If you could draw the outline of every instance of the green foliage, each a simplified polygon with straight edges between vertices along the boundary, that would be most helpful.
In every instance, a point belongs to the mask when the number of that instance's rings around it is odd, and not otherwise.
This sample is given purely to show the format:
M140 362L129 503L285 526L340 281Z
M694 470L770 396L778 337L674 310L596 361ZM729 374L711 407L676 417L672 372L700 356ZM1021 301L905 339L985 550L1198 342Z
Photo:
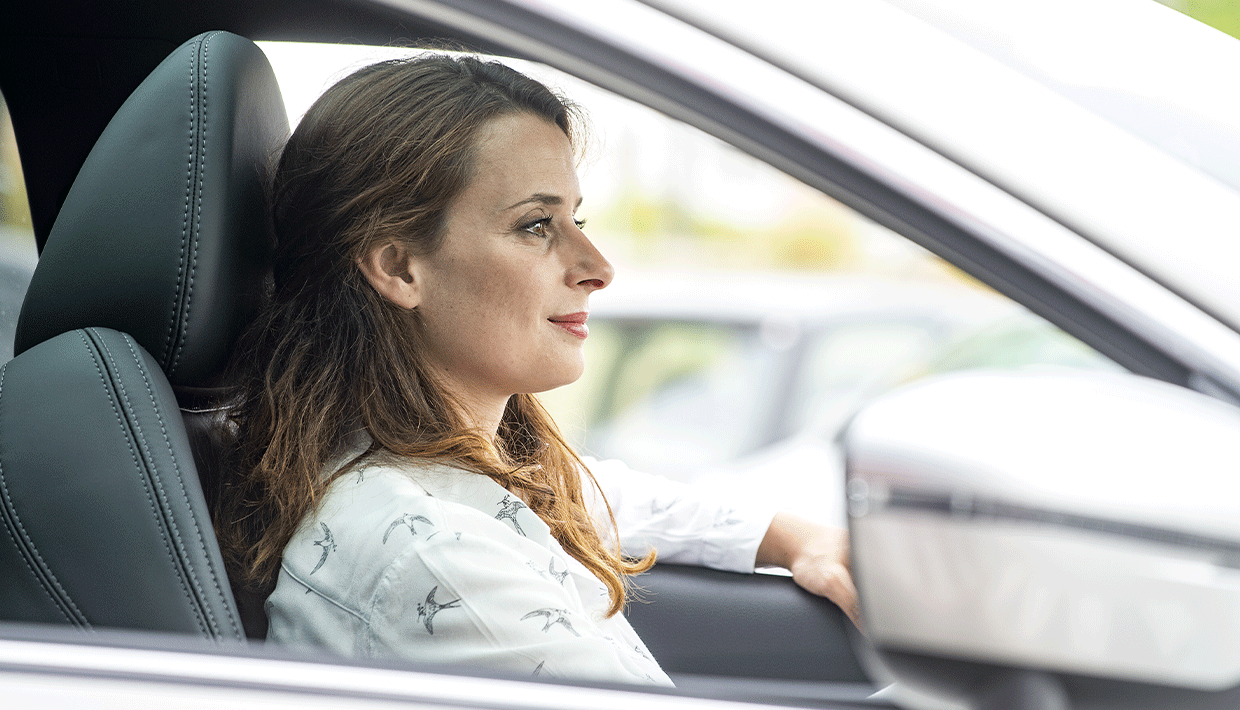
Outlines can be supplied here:
M29 207L17 149L16 141L12 128L10 117L2 96L0 96L0 226L9 226L29 229L30 220Z
M1240 39L1240 3L1235 0L1158 0L1159 2L1201 22Z

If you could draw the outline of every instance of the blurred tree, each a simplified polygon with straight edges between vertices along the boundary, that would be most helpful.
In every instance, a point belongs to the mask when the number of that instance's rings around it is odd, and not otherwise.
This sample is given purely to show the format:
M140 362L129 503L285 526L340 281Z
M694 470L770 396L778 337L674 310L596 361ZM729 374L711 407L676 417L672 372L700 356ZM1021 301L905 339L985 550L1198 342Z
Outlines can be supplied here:
M15 139L7 106L0 94L0 224L28 229L30 222L29 208Z
M857 218L852 212L833 200L805 200L771 229L765 230L759 239L766 244L771 266L784 269L823 270L843 270L857 265L859 257L856 228Z
M633 256L639 263L656 264L683 263L690 266L719 268L840 270L855 266L859 257L855 215L841 205L814 192L815 199L795 202L769 226L757 228L736 225L716 216L699 213L686 207L686 202L671 195L651 196L635 185L631 185L599 213L591 217L588 228L617 235L633 249Z

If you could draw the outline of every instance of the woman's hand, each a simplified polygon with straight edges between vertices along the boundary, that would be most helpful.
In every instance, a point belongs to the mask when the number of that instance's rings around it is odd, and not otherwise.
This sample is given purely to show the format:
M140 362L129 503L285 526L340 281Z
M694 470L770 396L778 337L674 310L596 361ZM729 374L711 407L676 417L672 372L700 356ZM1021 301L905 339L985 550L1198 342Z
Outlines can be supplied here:
M861 622L856 590L850 573L849 544L848 533L843 529L819 524L792 514L780 512L775 516L759 547L756 562L757 566L775 565L791 570L794 581L809 592L828 598L842 609L860 630Z

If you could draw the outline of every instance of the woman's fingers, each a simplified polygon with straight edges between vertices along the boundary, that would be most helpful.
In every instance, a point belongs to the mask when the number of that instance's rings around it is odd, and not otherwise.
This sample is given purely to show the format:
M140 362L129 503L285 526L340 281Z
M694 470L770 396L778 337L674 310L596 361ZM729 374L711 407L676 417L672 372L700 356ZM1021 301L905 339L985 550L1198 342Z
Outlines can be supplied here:
M860 630L862 626L857 592L848 568L846 555L821 555L806 559L795 564L792 570L794 580L798 585L814 594L825 597L840 607Z
M807 591L828 598L844 611L858 628L862 628L856 589L850 573L850 547L848 532L841 528L826 526L786 512L776 514L758 550L757 564L782 566L790 570L796 583Z

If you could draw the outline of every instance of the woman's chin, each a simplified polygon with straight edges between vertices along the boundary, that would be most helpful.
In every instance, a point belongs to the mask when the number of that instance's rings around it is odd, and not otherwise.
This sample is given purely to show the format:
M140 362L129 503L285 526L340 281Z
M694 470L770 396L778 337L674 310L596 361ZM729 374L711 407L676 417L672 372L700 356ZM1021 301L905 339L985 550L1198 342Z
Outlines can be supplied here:
M553 390L573 383L580 379L584 371L584 364L574 368L558 368L553 372L544 372L537 383L533 383L523 391L529 394L537 394Z

